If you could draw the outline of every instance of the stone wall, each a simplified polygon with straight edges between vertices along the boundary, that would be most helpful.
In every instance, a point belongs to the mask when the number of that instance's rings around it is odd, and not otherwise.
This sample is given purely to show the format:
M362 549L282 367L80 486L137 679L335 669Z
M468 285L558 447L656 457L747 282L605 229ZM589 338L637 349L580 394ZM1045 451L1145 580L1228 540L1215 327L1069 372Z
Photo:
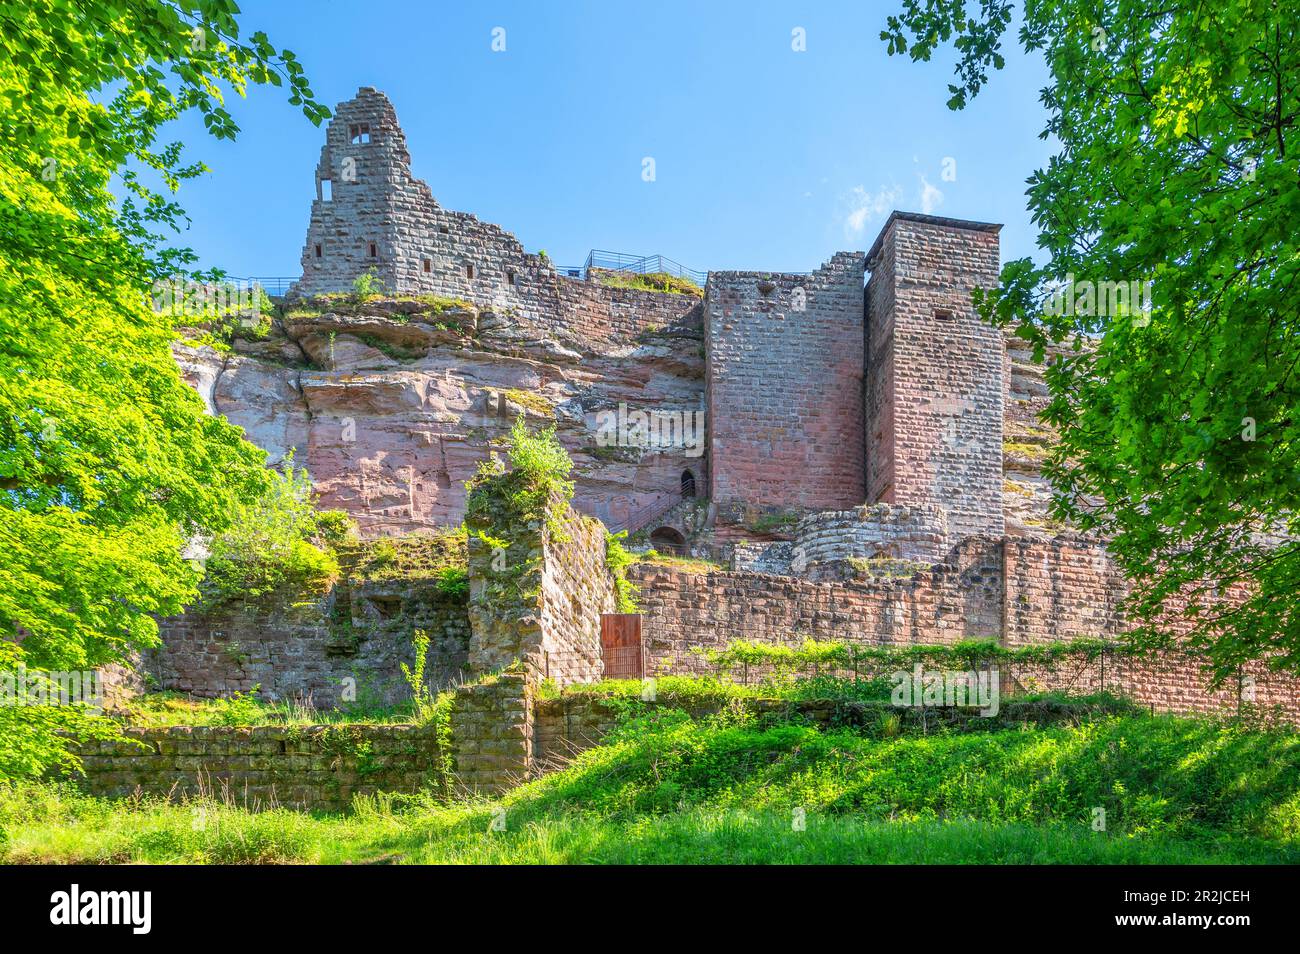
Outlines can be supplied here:
M966 639L997 637L1002 625L1002 549L1000 542L973 538L951 552L947 560L924 569L908 568L899 573L893 564L882 566L882 575L823 582L744 571L697 573L662 565L637 564L628 576L641 588L638 597L644 616L643 637L650 674L709 671L703 659L690 650L722 648L735 639L790 645L810 639L871 643L914 643L947 644Z
M872 273L867 289L866 500L906 505L939 505L948 510L948 524L954 540L967 535L1000 536L1003 532L1002 430L1004 406L1004 346L1001 332L980 320L971 301L972 289L996 287L999 270L998 226L894 212L867 256L867 269Z
M964 639L993 638L1011 649L1081 638L1118 638L1126 625L1119 605L1125 593L1123 578L1102 546L1076 537L1051 540L968 538L942 561L925 570L882 560L875 576L863 576L864 565L844 567L841 577L816 580L748 571L700 573L664 566L637 564L629 576L640 588L648 674L707 673L710 667L692 648L716 649L736 640L795 646L807 639L870 644L950 644ZM1246 665L1240 675L1249 692L1244 694L1234 682L1213 690L1209 673L1193 657L1171 650L1151 658L1115 654L1093 665L1049 670L1026 665L1007 675L1021 690L1062 689L1073 692L1116 691L1158 711L1204 715L1234 713L1243 700L1300 724L1300 679L1269 671L1262 661Z
M85 788L94 795L123 798L137 792L173 797L206 793L244 808L265 809L278 806L307 811L345 811L354 796L384 791L410 793L446 785L437 737L433 728L397 725L353 725L297 727L270 726L246 728L202 727L136 728L126 730L127 741L94 741L81 744Z
M1122 574L1101 544L1073 537L1045 541L1011 538L1005 540L1006 562L1006 581L1004 642L1011 647L1038 644L1077 637L1118 636L1125 626L1120 604L1128 591Z
M339 103L328 126L316 173L316 192L301 260L303 273L292 292L300 297L349 290L357 276L371 270L390 293L431 294L470 301L501 313L514 312L565 340L581 342L594 339L629 341L649 330L699 322L699 301L691 296L615 288L559 274L546 255L528 253L512 234L471 214L441 208L426 183L412 175L410 154L393 105L381 91L364 86L353 99Z
M811 275L711 271L705 297L711 498L719 507L733 502L800 508L844 508L863 502L863 261L861 253L839 253Z
M470 617L473 633L470 649L470 665L476 673L492 672L521 662L533 673L564 683L597 679L603 670L600 642L600 615L614 610L615 602L613 578L605 564L605 529L597 520L574 511L555 495L548 508L561 514L559 535L550 533L542 513L520 517L509 503L515 476L507 474L478 484L467 522L469 530ZM494 548L484 537L509 544Z
M599 521L571 512L564 526L565 539L558 542L547 541L544 560L541 617L542 631L540 673L561 685L598 680L604 671L601 642L601 615L616 611L615 581L606 564L606 530Z
M421 628L431 637L425 678L436 689L464 679L469 656L470 624L465 597L441 593L436 576L416 574L384 580L367 580L348 570L346 559L344 577L322 596L287 590L252 600L236 599L160 621L161 647L146 655L145 666L157 687L209 698L256 690L260 698L272 700L310 700L320 708L344 704L343 688L355 688L357 701L385 705L408 699L410 691L399 668L414 661L410 633Z
M888 558L930 564L941 562L948 549L946 511L936 506L899 507L886 504L875 504L844 511L826 511L804 517L795 528L792 555L792 567L795 573L802 573L816 565L853 558L862 559Z
M475 793L496 793L528 779L533 773L534 723L532 704L533 695L529 679L522 673L505 673L478 684L463 686L456 693L452 717L452 739L455 761L455 784L459 790Z

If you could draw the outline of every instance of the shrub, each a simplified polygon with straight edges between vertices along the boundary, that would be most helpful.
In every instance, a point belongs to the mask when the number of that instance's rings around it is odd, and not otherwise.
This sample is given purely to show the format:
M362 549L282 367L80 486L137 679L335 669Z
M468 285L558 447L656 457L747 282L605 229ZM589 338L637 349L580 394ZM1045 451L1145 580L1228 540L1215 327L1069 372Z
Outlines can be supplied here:
M334 555L310 543L308 538L319 531L318 515L314 511L310 479L305 470L295 470L291 458L286 460L281 473L274 473L266 494L251 504L241 505L232 527L212 540L202 588L205 603L211 606L232 598L259 598L285 585L309 589L322 589L338 577L339 567ZM326 526L337 527L337 518L327 518Z
M375 269L371 268L356 277L353 282L352 291L354 299L359 301L383 295L386 290L383 282L378 277Z
M462 597L468 594L470 587L466 567L445 567L437 571L435 586L439 593L452 597Z
M480 514L489 503L483 492L488 481L492 481L494 490L504 501L512 519L523 521L546 513L548 532L552 540L563 539L563 518L574 492L574 483L568 478L574 464L557 438L555 426L551 425L535 433L530 432L522 415L514 423L507 441L507 455L510 466L508 475L502 462L495 458L482 462L475 476L467 484L469 495L467 510L471 516ZM553 496L559 506L550 507Z
M636 562L636 556L626 549L622 542L627 536L626 530L614 534L606 533L606 565L614 579L616 599L616 613L639 613L639 607L635 599L638 589L626 576L627 568Z

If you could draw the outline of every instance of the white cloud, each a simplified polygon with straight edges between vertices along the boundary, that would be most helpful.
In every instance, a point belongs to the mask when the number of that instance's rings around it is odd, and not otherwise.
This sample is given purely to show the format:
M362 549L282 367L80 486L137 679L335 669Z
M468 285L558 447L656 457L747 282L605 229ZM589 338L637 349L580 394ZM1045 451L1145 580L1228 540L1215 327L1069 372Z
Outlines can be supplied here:
M924 175L920 174L921 187L920 191L919 202L922 213L931 214L943 203L944 193L939 189L928 182Z
M876 193L869 192L861 185L853 188L847 198L847 210L844 220L845 238L856 239L861 237L869 220L878 217L882 217L898 205L902 197L902 189L897 186L883 187Z

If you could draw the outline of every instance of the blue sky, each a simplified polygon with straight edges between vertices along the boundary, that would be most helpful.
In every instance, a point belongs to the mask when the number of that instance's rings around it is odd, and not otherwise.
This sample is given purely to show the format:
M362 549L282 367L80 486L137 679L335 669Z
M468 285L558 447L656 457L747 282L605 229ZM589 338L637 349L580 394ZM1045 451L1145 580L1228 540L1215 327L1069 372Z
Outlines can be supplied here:
M331 106L368 84L387 92L407 135L415 172L445 207L470 211L515 233L529 251L546 250L559 265L580 264L591 248L668 256L697 269L738 268L807 271L842 249L867 249L891 207L1002 223L1003 260L1035 252L1024 196L1026 176L1045 163L1051 147L1037 137L1046 117L1037 97L1048 76L1040 60L1007 45L1007 66L962 113L946 109L952 53L925 64L887 55L878 33L901 0L861 0L855 3L482 3L247 0L242 19L246 32L261 29L298 55L320 100ZM235 143L216 143L190 118L174 130L213 171L180 192L193 225L178 241L196 249L204 266L221 266L234 276L296 276L323 133L288 104L282 90L260 86L230 106L243 131ZM806 52L792 51L792 29L805 30ZM505 28L505 52L492 51L493 28ZM641 178L644 158L655 159L655 182Z

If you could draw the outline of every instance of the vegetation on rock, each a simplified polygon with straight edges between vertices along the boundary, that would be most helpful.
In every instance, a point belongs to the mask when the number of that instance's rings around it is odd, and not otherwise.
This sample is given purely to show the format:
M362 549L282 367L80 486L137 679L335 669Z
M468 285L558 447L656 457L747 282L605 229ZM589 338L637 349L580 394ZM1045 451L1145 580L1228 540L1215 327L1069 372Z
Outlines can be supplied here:
M607 286L699 297L703 297L704 290L692 280L665 272L645 273L618 272L608 271L600 275L600 283Z

